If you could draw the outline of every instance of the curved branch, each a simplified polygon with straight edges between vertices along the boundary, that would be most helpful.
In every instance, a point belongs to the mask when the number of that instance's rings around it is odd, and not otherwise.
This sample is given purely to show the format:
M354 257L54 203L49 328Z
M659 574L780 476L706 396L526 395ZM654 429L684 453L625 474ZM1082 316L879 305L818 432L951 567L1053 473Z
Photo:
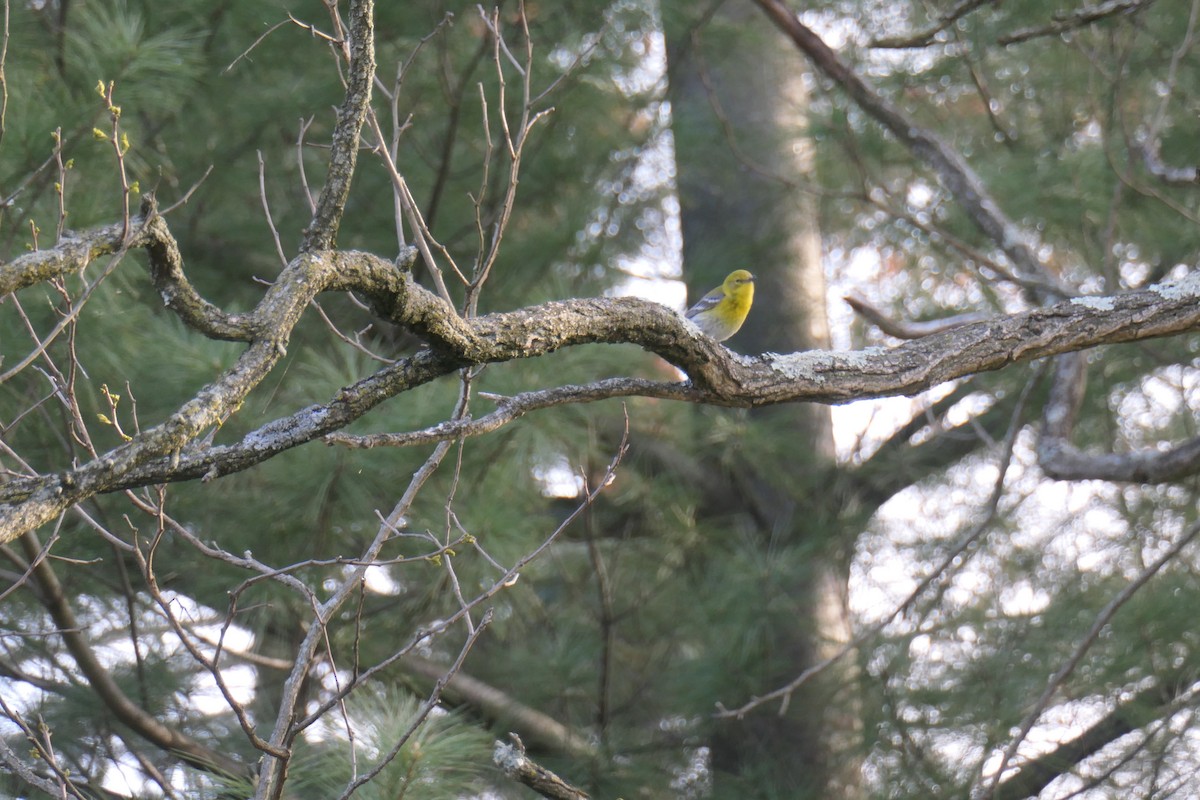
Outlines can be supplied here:
M1149 173L1165 184L1179 186L1193 186L1200 183L1200 166L1190 165L1181 167L1166 164L1161 157L1158 142L1142 144L1139 149L1141 154L1144 166Z
M949 330L966 324L985 320L990 316L983 312L968 312L934 320L917 321L893 319L858 293L853 292L843 298L856 313L888 335L900 339L915 339Z
M70 506L96 494L138 485L216 475L247 468L281 451L335 431L384 400L463 367L543 356L564 347L592 343L634 343L661 356L690 375L688 383L630 383L624 393L727 406L751 407L798 401L836 403L856 399L910 394L952 379L1021 362L1105 344L1166 336L1200 328L1200 272L1190 273L1183 281L1107 298L1082 298L1041 309L967 325L888 349L874 348L856 352L813 351L746 358L728 351L664 305L634 298L599 298L562 301L466 320L387 261L363 252L303 254L285 269L251 316L257 337L231 368L166 420L92 462L57 475L11 480L0 489L0 543L45 523ZM343 390L326 406L312 406L251 433L238 445L186 453L202 432L231 415L280 358L291 331L312 298L322 290L361 290L385 316L425 337L432 346Z
M1076 423L1086 387L1086 358L1076 353L1063 356L1057 360L1052 390L1046 406L1044 427L1037 446L1039 463L1046 475L1057 480L1079 480L1096 479L1117 482L1146 483L1164 483L1176 481L1200 472L1200 437L1195 437L1166 450L1147 449L1126 453L1086 453L1070 443L1070 436Z
M41 591L42 601L54 622L71 656L97 695L113 715L143 738L165 751L177 753L185 762L203 770L244 777L250 774L245 765L188 737L174 727L165 724L132 701L102 664L88 642L86 632L75 616L64 589L48 559L39 559L33 573ZM30 533L21 539L31 560L37 556L40 547Z

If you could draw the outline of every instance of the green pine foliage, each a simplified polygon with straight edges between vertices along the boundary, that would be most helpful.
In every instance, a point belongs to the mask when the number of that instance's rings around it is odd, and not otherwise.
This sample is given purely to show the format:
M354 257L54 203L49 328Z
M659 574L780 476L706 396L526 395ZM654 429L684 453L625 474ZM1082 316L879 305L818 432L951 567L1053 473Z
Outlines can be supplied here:
M989 408L955 431L960 449L938 450L935 427L870 463L834 466L812 456L799 415L616 400L540 411L492 434L457 444L381 555L390 587L372 592L329 633L328 648L342 669L371 666L459 607L454 584L469 600L502 574L471 542L507 567L546 539L602 480L629 423L630 448L610 486L492 605L497 615L463 670L594 741L594 760L548 752L535 755L599 797L817 797L821 789L780 785L766 757L727 781L689 796L681 783L698 753L728 731L712 712L771 690L815 660L816 576L831 563L857 577L892 557L915 583L981 518L997 449L1030 371L1014 369L972 380L968 390ZM120 219L113 147L92 137L112 124L95 84L113 80L131 179L169 205L214 169L169 220L199 291L229 311L250 308L280 267L258 189L260 150L270 211L286 257L294 256L310 212L300 172L317 192L341 87L327 43L285 20L287 12L328 31L321 3L159 4L129 1L73 4L61 32L47 9L14 5L7 127L0 149L0 196L24 187L0 214L6 258L53 239L60 219L55 185L64 186L67 230ZM963 796L1110 599L1194 518L1194 485L1106 489L1080 506L1103 520L1040 506L1029 437L1020 438L1011 488L987 530L939 583L856 654L857 675L814 683L790 702L810 717L845 708L860 721L848 758L863 758L866 791L883 798ZM1179 26L1179 8L1112 19L1070 36L999 48L997 36L1046 21L1045 3L1008 1L967 16L934 51L893 57L852 45L843 52L890 98L961 151L1009 215L1057 247L1047 261L1089 291L1114 291L1160 280L1200 245L1188 188L1156 186L1125 147L1126 128L1153 111ZM644 186L638 161L663 132L662 86L628 88L658 19L646 4L580 2L530 4L538 110L553 110L531 131L516 204L480 313L611 291L621 282L620 258L638 255L667 188ZM473 4L379 3L379 76L387 87L402 62L400 166L437 238L466 273L480 260L510 176L497 121L500 96L489 40ZM875 298L905 319L1026 307L1018 291L978 279L980 265L949 242L864 201L868 189L885 188L891 205L995 259L1000 257L927 172L846 98L817 81L806 131L816 144L819 213L827 251L870 247L894 257ZM431 447L365 451L312 443L239 474L169 487L166 508L202 541L292 570L318 596L370 539ZM237 359L242 347L190 333L155 298L140 254L131 254L97 290L80 315L80 334L50 345L60 359L72 348L85 368L72 377L97 449L109 449L127 432L156 424ZM68 515L53 550L82 624L109 656L119 685L157 717L250 764L257 758L231 714L206 712L187 699L200 680L196 665L166 635L132 558ZM1194 680L1194 570L1186 563L1171 566L1124 607L1063 688L1061 706L1084 717L1153 682ZM1189 403L1147 399L1147 380L1186 381L1165 365L1194 365L1195 336L1093 352L1079 446L1144 445L1196 435ZM155 550L160 586L201 623L219 624L228 610L262 656L290 659L313 607L295 593L209 558L169 532ZM122 729L75 675L36 599L21 590L3 599L6 659L63 687L28 700L77 774L100 778ZM515 791L487 765L503 726L467 707L422 721L394 761L356 796L446 798ZM334 714L306 741L288 788L298 797L335 797L351 778L351 747L362 775L415 724L419 704L392 671L348 698L355 743ZM382 365L334 335L311 309L276 371L213 436L220 445L331 396ZM489 397L625 374L662 377L669 368L631 345L580 348L472 374L470 414L493 410ZM43 374L30 370L0 387L5 442L43 472L82 455ZM766 278L789 269L772 258L785 229L752 212L722 221L688 267L693 290L745 262ZM338 245L391 256L397 249L390 179L364 149ZM350 432L416 431L448 418L460 387L445 379L382 404ZM422 346L345 298L319 298L331 321L387 358ZM674 108L678 153L710 152L693 174L741 169L709 113ZM1176 163L1200 162L1191 95L1200 61L1183 59L1161 150ZM852 13L872 35L928 24L924 4L813 3L812 14ZM104 525L149 546L155 523L119 496L103 496L84 509ZM271 728L283 670L243 665L255 687L247 704L260 735ZM35 286L17 297L36 330L46 332L71 305L55 291ZM0 316L0 372L27 352L25 323L6 303ZM168 753L154 760L197 794L248 791L178 767ZM912 524L870 518L890 499L927 505ZM784 328L764 297L745 351ZM464 639L460 628L429 642L426 656L449 662ZM704 48L747 47L738 29L705 30ZM688 4L664 4L666 29L694 22ZM519 75L505 65L509 119L519 114ZM100 262L64 284L74 298L107 266ZM1155 743L1128 770L1136 773L1171 746ZM482 93L493 137L486 180ZM331 684L314 677L306 698L328 700ZM998 105L990 117L976 83L982 78ZM64 172L49 158L60 127ZM132 629L153 633L131 657ZM891 341L858 328L854 344ZM747 128L748 152L771 138ZM511 2L500 13L515 44ZM873 621L892 608L858 611ZM456 303L463 288L446 273Z

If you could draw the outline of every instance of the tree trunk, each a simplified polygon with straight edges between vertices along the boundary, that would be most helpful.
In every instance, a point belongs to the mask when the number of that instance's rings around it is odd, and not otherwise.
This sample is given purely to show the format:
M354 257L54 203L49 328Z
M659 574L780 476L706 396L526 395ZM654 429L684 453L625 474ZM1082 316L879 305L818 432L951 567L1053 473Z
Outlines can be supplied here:
M756 302L743 331L728 343L736 352L751 353L827 348L829 340L816 204L807 188L815 166L806 130L808 94L796 54L749 5L726 3L709 19L697 19L686 4L666 4L664 11L684 250L684 269L693 299L737 267L749 268L756 276ZM806 559L804 568L786 570L802 576L786 587L789 603L805 611L786 629L777 629L765 663L744 665L761 680L760 693L777 687L833 652L850 634L846 584L854 531L843 534L828 486L835 468L831 419L827 407L793 405L754 412L753 425L774 434L761 437L774 452L743 459L734 472L738 490L729 493L753 521L764 564L776 558ZM780 716L767 708L740 721L720 723L711 740L716 796L748 792L755 797L854 797L858 795L858 708L830 686L853 678L848 669L805 688Z

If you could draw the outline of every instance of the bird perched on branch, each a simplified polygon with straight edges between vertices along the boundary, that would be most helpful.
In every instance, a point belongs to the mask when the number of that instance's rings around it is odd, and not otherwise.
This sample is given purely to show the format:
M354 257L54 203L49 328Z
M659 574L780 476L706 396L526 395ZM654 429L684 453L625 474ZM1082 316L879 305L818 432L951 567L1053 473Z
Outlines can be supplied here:
M752 305L754 293L754 277L748 270L740 269L729 274L721 285L702 297L694 306L687 310L685 316L695 324L707 335L719 342L728 339L739 330L747 316Z

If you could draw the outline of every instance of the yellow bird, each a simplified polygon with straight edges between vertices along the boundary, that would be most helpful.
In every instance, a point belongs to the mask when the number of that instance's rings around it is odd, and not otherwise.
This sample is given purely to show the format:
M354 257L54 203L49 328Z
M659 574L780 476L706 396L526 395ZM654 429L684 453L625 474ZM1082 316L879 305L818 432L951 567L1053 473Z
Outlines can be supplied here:
M719 342L728 339L738 331L747 317L753 301L754 293L754 277L748 270L740 269L729 274L721 285L708 293L686 312L685 316L695 324L707 335Z

